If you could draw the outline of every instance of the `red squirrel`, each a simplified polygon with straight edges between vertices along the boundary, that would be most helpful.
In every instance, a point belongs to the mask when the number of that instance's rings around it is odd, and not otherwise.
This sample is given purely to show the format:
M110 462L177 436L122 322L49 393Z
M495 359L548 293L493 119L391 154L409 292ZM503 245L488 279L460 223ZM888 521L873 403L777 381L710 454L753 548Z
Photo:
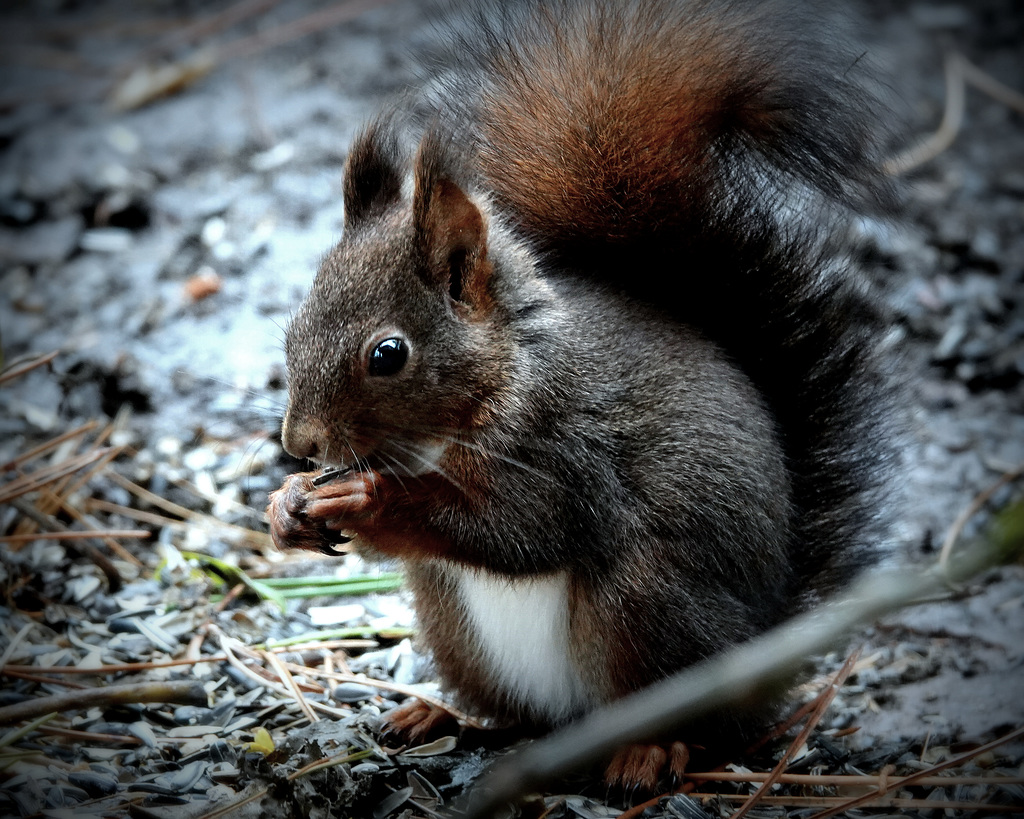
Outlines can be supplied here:
M801 12L782 5L708 1L537 0L479 13L452 34L452 54L421 93L378 116L357 136L344 168L344 238L327 256L285 336L290 398L281 438L288 453L339 471L293 474L269 501L270 526L277 545L326 551L351 536L368 552L402 561L414 598L420 634L445 685L463 706L501 722L555 726L757 634L837 588L873 559L888 465L885 370L876 351L883 327L871 302L823 249L839 215L885 205L887 184L876 169L871 97L854 81L859 56L814 31Z

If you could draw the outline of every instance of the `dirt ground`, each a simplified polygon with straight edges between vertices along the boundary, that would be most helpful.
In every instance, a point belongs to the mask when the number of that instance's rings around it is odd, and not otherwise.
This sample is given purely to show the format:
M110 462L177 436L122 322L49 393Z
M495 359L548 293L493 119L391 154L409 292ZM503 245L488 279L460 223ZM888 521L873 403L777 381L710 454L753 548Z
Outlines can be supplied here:
M0 325L5 366L31 353L59 352L52 363L0 386L0 460L9 461L32 446L90 420L120 418L115 442L132 448L124 473L191 508L260 532L266 497L297 464L280 451L277 431L286 397L281 332L342 225L340 171L353 130L385 99L415 81L414 54L434 36L423 5L406 0L368 2L128 3L15 2L0 11ZM954 53L967 61L952 83L965 89L964 114L953 142L906 173L896 224L858 223L864 274L892 308L892 347L903 356L913 418L893 561L910 568L933 562L958 516L986 489L1024 464L1024 21L1024 10L1012 0L901 3L876 0L863 5L863 40L889 92L896 125L893 152L911 147L938 127L948 95L943 58ZM1024 725L1024 566L995 569L944 599L907 609L859 634L863 658L822 727L860 729L842 740L852 753L904 746L925 758L928 748L962 748ZM26 604L14 581L30 575L39 579L38 599L73 607L82 621L107 622L120 604L93 585L88 560L50 544L3 551L5 593L0 652L14 646ZM151 581L155 556L192 547L230 558L232 541L152 527L157 540L131 546L146 566L127 586L151 605L171 593ZM965 522L963 537L978 533L994 512L1022 493L1018 471ZM283 621L258 605L245 627L286 635L309 623L306 603ZM409 626L403 597L360 600L364 616ZM144 100L129 95L161 81L141 72L154 64L174 67L167 94ZM125 489L104 482L96 495L126 503ZM207 488L204 501L175 488L179 478ZM2 532L12 531L20 511L0 506ZM426 666L410 654L408 680L419 682ZM34 638L27 638L4 661L23 661ZM57 635L70 620L38 614ZM46 803L10 800L24 816ZM843 662L839 652L821 662L825 672ZM1019 746L1003 762L1019 769Z

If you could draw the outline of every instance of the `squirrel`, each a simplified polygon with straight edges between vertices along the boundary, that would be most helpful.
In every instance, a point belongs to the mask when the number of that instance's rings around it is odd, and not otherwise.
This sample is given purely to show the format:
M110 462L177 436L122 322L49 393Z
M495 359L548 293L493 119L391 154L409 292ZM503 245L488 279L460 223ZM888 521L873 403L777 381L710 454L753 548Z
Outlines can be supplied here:
M885 211L890 193L876 161L879 132L871 120L873 98L854 77L859 56L817 33L804 7L706 0L534 0L504 8L490 7L451 33L451 53L424 90L373 118L354 140L344 171L345 227L285 334L289 400L281 436L286 451L329 469L291 475L269 501L268 516L276 544L329 552L350 537L369 553L402 561L413 596L419 632L445 685L464 707L500 722L554 727L762 632L842 586L876 558L893 447L887 435L888 379L878 347L885 328L876 306L828 246L843 215Z

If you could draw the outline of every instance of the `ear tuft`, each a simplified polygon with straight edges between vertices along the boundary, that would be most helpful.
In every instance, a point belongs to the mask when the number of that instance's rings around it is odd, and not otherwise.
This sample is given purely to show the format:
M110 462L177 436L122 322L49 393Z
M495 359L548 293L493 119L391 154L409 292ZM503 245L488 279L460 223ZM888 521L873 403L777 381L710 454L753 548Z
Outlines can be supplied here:
M432 286L445 289L452 300L476 310L486 310L490 303L489 284L492 267L488 257L485 215L454 180L454 161L437 131L429 131L421 143L414 166L415 189L413 203L413 216L416 240L424 256L428 281Z
M344 176L344 202L346 226L358 224L382 212L400 199L402 180L402 163L396 134L392 123L385 118L380 118L370 122L356 138L346 161Z

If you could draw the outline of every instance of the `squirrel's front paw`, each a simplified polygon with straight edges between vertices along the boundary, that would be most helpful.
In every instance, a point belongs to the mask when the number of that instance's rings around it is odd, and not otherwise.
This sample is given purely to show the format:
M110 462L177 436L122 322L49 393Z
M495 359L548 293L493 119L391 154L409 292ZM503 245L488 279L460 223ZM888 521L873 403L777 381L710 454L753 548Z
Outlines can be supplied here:
M300 548L332 554L336 553L335 546L350 540L340 532L357 521L366 519L372 510L373 488L377 478L376 473L357 472L317 485L322 479L320 473L308 472L289 475L281 488L270 495L267 511L272 537L278 548Z
M375 488L380 478L379 473L373 471L344 472L343 475L323 482L314 480L314 485L306 495L304 513L308 519L322 523L329 530L340 531L366 521L376 513Z

